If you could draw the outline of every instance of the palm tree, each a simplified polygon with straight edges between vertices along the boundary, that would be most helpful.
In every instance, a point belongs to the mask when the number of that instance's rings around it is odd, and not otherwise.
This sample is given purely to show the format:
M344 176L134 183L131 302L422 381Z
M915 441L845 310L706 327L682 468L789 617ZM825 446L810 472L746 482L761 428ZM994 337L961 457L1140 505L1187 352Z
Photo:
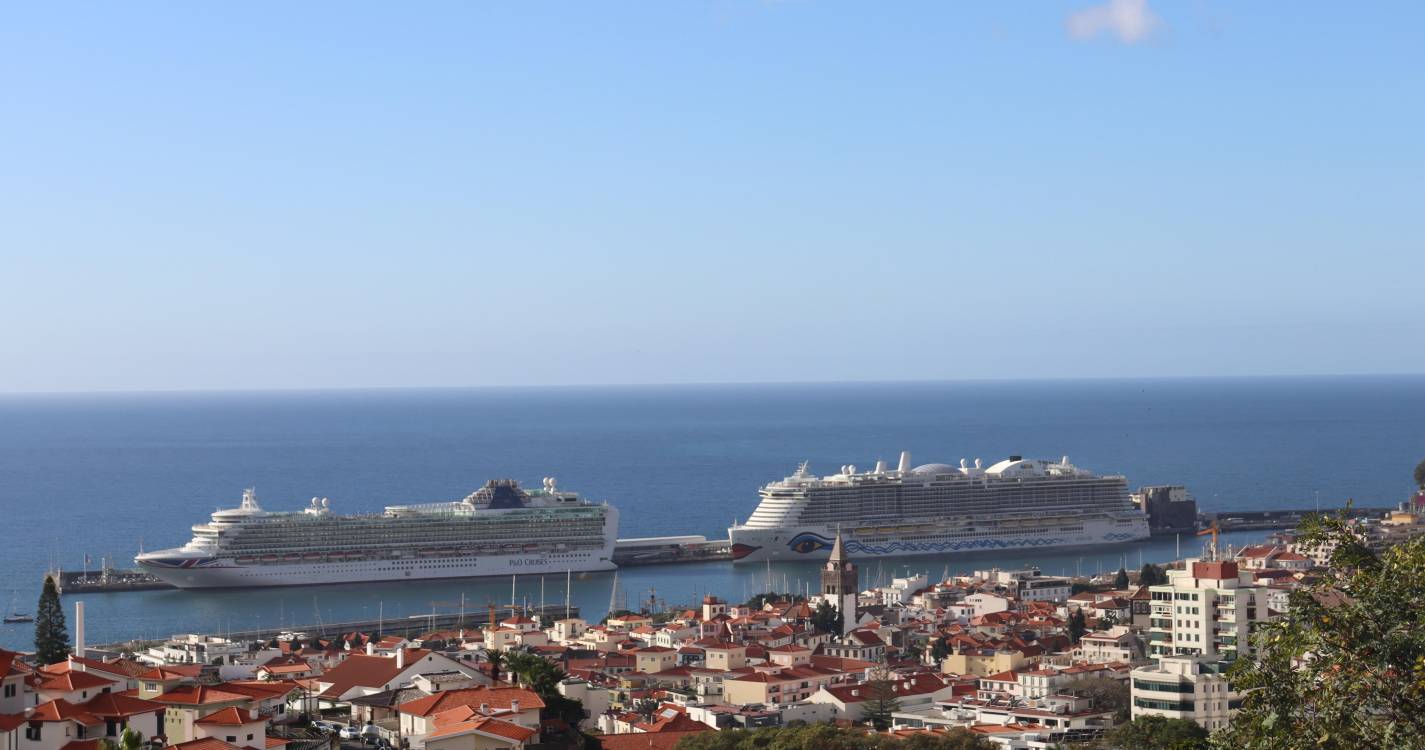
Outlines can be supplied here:
M487 653L486 660L490 667L491 677L495 682L499 682L501 667L505 664L506 660L504 654L499 651L492 651Z

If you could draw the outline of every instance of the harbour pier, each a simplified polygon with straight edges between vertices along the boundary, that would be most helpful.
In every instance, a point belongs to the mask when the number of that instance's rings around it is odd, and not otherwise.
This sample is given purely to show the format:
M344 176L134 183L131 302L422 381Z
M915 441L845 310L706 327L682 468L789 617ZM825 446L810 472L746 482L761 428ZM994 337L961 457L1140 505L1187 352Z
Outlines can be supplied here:
M266 641L281 637L318 638L331 638L352 632L375 633L411 638L432 632L458 630L476 630L516 615L535 617L546 623L569 617L579 617L579 606L552 605L538 606L499 605L482 608L473 605L470 609L454 612L447 611L401 617L366 619L304 625L290 625L223 632L222 637L234 641ZM97 648L114 649L125 647L127 643L101 645Z

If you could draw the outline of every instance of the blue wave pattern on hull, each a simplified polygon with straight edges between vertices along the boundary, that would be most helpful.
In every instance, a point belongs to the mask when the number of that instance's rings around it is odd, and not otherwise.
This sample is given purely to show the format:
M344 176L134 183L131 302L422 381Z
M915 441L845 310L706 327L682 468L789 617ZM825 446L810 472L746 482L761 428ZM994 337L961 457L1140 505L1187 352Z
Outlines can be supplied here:
M1139 537L1131 533L1112 533L1104 535L1104 541L1128 541Z

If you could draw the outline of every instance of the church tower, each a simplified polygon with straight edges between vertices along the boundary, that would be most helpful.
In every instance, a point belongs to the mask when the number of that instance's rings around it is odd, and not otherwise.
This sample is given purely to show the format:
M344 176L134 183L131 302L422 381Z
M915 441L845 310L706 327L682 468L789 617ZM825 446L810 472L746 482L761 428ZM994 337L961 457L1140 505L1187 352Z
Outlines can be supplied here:
M841 534L838 530L830 557L821 574L822 598L835 606L842 616L842 636L846 635L854 628L857 621L858 573L856 566L847 559Z

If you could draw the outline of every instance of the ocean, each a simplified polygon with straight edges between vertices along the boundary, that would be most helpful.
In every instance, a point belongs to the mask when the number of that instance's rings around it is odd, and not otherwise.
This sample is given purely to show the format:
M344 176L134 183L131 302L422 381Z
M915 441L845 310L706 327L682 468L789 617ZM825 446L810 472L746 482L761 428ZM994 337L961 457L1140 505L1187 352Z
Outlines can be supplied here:
M909 449L915 464L982 458L989 463L1011 454L1069 459L1087 469L1127 475L1130 485L1185 483L1206 510L1335 507L1352 497L1358 505L1392 505L1408 497L1413 466L1425 455L1425 377L1340 377L404 390L0 396L0 605L33 612L43 572L54 564L75 570L109 556L127 568L137 550L182 545L215 508L236 505L243 487L255 487L266 509L298 509L313 496L328 497L337 512L373 511L389 504L459 499L491 478L512 477L537 487L541 477L622 509L622 537L687 534L724 538L728 524L751 514L759 485L787 475L803 460L821 474L850 462L865 467ZM510 581L473 581L208 592L153 591L85 595L89 643L369 617L401 618L450 609L462 597L473 610L510 598ZM739 600L773 582L793 589L816 578L813 565L740 566L711 564L626 569L618 579L625 599L688 603L708 592ZM863 565L869 578L913 570L943 573L1033 563L1052 573L1107 569L1172 558L1177 540L1163 539L1090 553L1013 552ZM571 597L587 616L600 617L611 602L611 574L576 579ZM519 580L519 598L563 602L563 581ZM32 627L0 625L0 648L30 649Z

